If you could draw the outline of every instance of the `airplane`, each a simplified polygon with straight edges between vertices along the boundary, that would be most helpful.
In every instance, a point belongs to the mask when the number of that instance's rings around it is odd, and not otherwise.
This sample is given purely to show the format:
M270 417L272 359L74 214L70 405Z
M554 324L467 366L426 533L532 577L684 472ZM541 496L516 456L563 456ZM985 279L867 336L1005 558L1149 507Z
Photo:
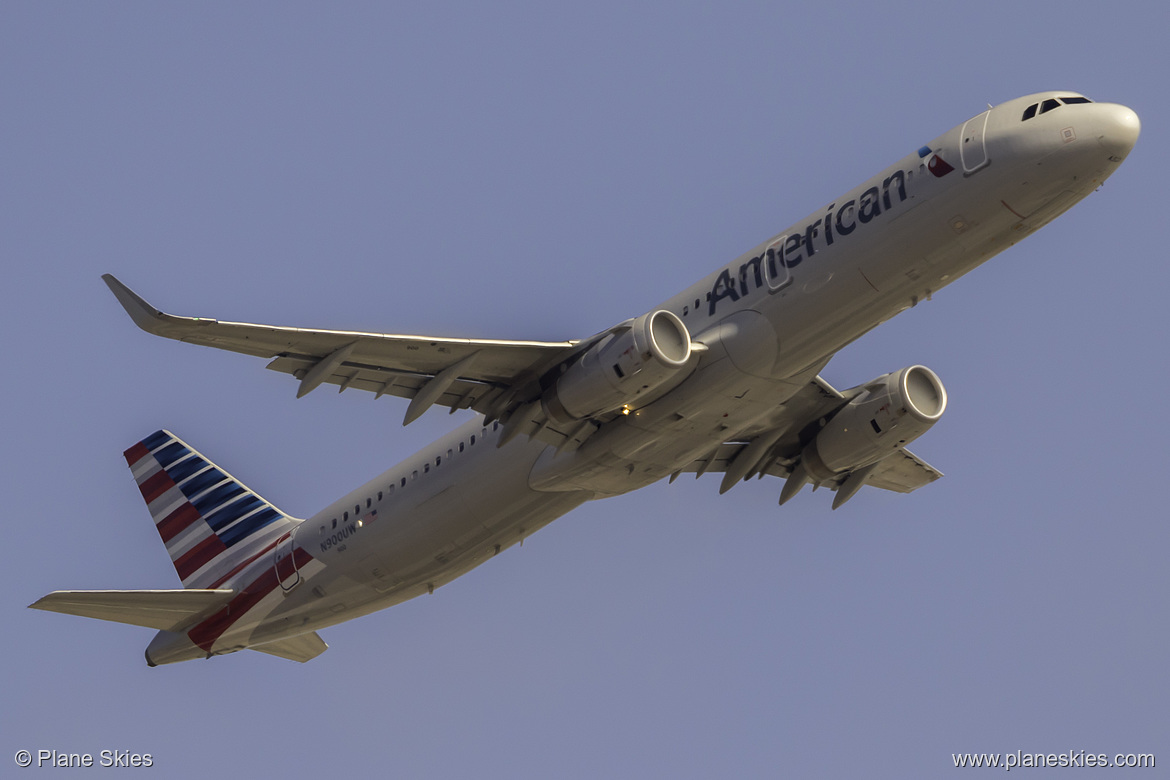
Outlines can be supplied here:
M653 309L585 339L559 342L499 341L280 327L170 315L155 308L111 275L102 277L136 325L154 335L265 358L268 368L298 379L298 398L325 384L409 399L404 425L436 406L476 412L476 418L306 519L285 514L168 430L154 432L125 451L126 460L182 583L179 589L122 591L55 591L30 607L157 629L144 654L150 667L250 649L305 663L328 648L318 630L431 593L587 501L622 494L683 473L721 474L720 493L752 477L781 477L780 505L809 484L833 490L835 510L867 486L907 493L938 479L941 473L905 448L939 421L947 406L947 391L933 370L912 365L842 392L818 376L838 350L1034 232L1100 187L1128 156L1141 130L1136 112L1119 104L1093 102L1079 93L1053 90L1001 103L956 126Z

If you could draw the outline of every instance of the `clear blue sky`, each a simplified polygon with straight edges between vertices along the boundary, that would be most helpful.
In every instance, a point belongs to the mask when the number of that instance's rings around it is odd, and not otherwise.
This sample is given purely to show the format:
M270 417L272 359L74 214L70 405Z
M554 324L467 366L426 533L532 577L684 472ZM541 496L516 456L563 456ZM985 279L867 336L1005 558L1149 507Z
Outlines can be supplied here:
M3 261L3 650L0 775L20 748L152 753L156 776L621 777L927 777L951 772L953 752L1152 752L1170 766L1166 477L1167 301L1167 11L1163 3L992 2L963 7L934 3L433 3L7 3L0 7L0 242ZM24 609L51 589L178 587L120 451L157 427L170 427L288 512L305 517L459 422L435 410L403 430L404 401L323 390L297 401L294 382L252 359L151 338L134 328L98 277L112 271L153 302L175 313L291 325L545 340L582 337L649 308L987 105L1043 89L1068 89L1135 108L1145 128L1132 157L1106 186L1055 223L844 351L824 373L841 387L920 361L938 371L951 392L949 413L914 449L948 476L909 497L867 490L835 514L825 493L805 493L779 510L774 479L718 494L719 477L683 481L583 507L437 594L322 632L332 649L306 666L252 652L149 670L141 657L152 631Z

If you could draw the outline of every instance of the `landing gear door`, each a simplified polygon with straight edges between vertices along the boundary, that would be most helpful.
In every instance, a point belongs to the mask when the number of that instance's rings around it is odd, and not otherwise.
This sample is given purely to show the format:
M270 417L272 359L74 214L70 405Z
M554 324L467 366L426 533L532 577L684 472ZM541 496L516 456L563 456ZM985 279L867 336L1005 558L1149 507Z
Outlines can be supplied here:
M276 575L283 591L287 594L300 583L301 579L296 563L294 553L294 530L281 536L275 547L274 554L274 566Z
M783 254L783 246L788 237L783 236L770 243L765 250L763 258L763 263L768 286L770 292L776 292L791 284L791 279L788 268L785 264Z

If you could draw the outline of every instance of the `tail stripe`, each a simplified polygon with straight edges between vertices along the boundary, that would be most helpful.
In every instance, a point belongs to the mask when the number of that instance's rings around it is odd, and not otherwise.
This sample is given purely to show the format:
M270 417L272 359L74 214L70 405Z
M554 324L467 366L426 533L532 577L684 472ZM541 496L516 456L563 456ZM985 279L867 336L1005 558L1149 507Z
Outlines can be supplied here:
M224 474L216 468L212 467L204 471L189 479L181 488L185 496L189 499L193 498L214 485L220 483L226 478Z
M156 460L164 469L168 469L175 464L178 460L191 454L190 450L180 442L176 440L171 443L166 445L154 454Z
M224 607L187 632L192 642L209 653L218 639L252 609L279 587L279 582L274 568L269 567L265 569ZM315 560L304 548L296 547L292 552L296 568L303 571Z
M207 468L207 464L200 458L193 456L185 460L179 461L172 465L167 467L168 473L171 474L173 480L178 484L202 469Z
M176 536L169 542L165 544L168 553L173 561L181 557L205 539L212 535L210 530L202 522L195 522L181 533Z
M206 515L223 504L228 500L243 494L246 490L236 482L225 482L209 491L199 498L190 502L202 513Z
M156 518L156 520L167 517L178 508L187 502L185 497L177 487L173 487L165 492L153 501L148 503L147 505L152 517Z
M158 531L166 545L177 535L199 519L199 515L193 506L188 503L184 503L158 523Z
M278 520L281 516L276 510L268 507L255 514L224 530L220 535L226 545L232 546L242 538L246 537L258 530Z
M149 504L171 488L175 486L169 475L164 470L159 470L143 481L139 485L140 490L145 501Z
M278 540L272 539L267 545L253 553L248 557L237 563L235 567L221 575L217 580L209 585L209 589L215 589L220 587L231 578L238 574L251 564L263 556L272 554Z
M127 450L124 454L168 552L185 587L206 588L210 582L223 582L239 570L241 562L255 558L255 549L275 543L276 538L299 522L284 514L167 431L158 431Z
M144 442L140 442L125 451L124 455L129 465L133 468L144 457L149 454L150 451Z
M157 449L174 438L170 433L164 430L159 430L152 434L141 442L147 449L152 451Z
M217 556L228 549L216 535L209 535L201 542L174 562L181 580L185 580Z
M225 540L225 544L231 546L226 537L230 535L247 534L261 527L278 518L279 514L262 504L259 504L253 508L244 507L219 527L215 529L217 534Z
M263 500L254 495L245 495L237 498L208 514L205 519L210 527L218 533L233 523L243 519L247 515L264 505Z

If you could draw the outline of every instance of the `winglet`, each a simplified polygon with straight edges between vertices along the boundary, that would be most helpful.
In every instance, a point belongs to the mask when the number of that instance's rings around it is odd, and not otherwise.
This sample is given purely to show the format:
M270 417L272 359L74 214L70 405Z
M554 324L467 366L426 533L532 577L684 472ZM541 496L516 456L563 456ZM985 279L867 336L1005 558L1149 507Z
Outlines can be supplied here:
M111 274L104 274L102 278L136 325L145 331L157 335L167 335L165 331L168 324L211 324L216 321L212 319L181 317L165 313L151 305Z

